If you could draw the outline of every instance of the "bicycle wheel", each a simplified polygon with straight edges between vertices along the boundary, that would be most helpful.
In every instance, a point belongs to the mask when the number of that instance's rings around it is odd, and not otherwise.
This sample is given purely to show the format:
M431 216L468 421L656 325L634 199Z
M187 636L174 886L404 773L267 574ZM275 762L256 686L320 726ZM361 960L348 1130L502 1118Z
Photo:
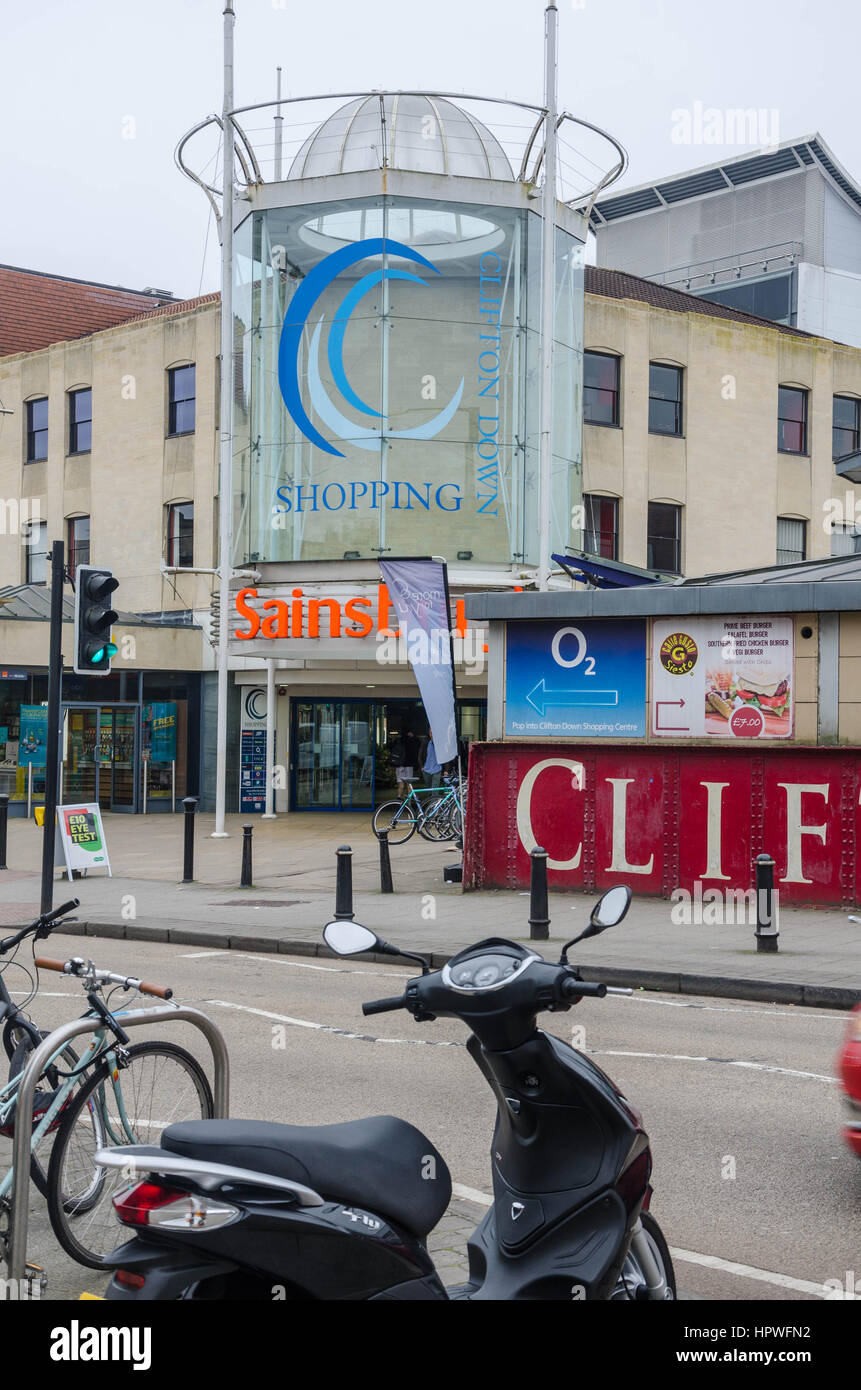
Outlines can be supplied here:
M63 1116L71 1101L70 1097L53 1121L41 1142L38 1150L31 1155L31 1176L42 1196L48 1196L48 1177L49 1147L57 1132ZM62 1084L64 1078L60 1077L57 1065L47 1067L35 1091L31 1125L35 1128L41 1116L49 1106L52 1093ZM33 1051L33 1043L29 1034L22 1029L14 1030L10 1036L14 1039L16 1032L20 1034L12 1052L9 1069L9 1080L13 1080L22 1072ZM71 1071L79 1064L79 1057L72 1047L66 1046L61 1054L62 1070ZM40 1038L45 1039L49 1034L42 1029ZM15 1133L13 1128L7 1138Z
M115 1074L105 1062L94 1069L66 1109L52 1150L48 1173L48 1209L53 1230L62 1248L81 1264L98 1269L121 1239L111 1199L131 1178L120 1169L104 1169L95 1164L94 1153L100 1147L139 1143L157 1145L166 1126L183 1121L212 1118L215 1110L211 1089L202 1067L190 1053L172 1043L149 1041L127 1047L124 1054L125 1065Z
M403 844L415 833L418 821L417 813L413 807L405 803L394 801L390 801L377 808L372 821L374 834L379 838L381 831L388 831L388 844Z
M446 814L446 798L440 798L425 809L423 816L417 827L419 834L425 839L432 842L438 842L446 838L444 829Z

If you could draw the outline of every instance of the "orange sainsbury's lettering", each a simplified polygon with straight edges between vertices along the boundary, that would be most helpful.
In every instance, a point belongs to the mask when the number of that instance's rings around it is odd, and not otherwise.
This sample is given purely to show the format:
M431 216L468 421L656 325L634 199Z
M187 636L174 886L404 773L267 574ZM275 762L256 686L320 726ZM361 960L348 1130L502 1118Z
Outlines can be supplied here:
M367 598L353 598L346 602L344 612L348 619L358 624L357 628L345 628L344 635L348 637L361 638L367 636L373 629L373 619L370 612L358 612L358 608L371 609L371 600Z
M257 590L253 588L244 588L237 594L235 604L237 613L249 622L250 630L246 632L235 629L235 636L241 640L250 640L257 636L260 626L260 618L257 612L246 603L246 597L257 598Z

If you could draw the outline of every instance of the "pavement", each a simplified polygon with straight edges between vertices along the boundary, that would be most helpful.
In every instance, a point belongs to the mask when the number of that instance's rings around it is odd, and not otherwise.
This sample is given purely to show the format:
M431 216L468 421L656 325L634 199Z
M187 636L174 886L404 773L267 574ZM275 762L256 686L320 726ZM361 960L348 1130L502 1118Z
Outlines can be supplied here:
M73 895L79 897L77 934L328 957L320 932L335 908L335 850L342 845L352 846L354 916L394 943L430 956L436 966L470 943L490 935L529 940L529 895L514 891L468 892L443 880L444 866L460 861L454 847L429 843L417 836L391 850L394 893L380 894L379 844L371 832L369 813L287 813L273 820L253 819L253 887L240 888L243 817L227 817L228 838L212 838L213 816L195 817L194 882L182 884L183 815L103 816L113 876L95 871L69 885L55 871L54 905ZM678 907L663 899L637 897L622 925L577 946L572 958L583 968L583 977L636 988L843 1009L861 1001L861 924L851 922L848 909L780 908L778 953L757 952L753 920L704 922L708 909L681 921ZM19 925L39 914L41 833L32 822L10 820L6 871L0 871L0 924ZM557 949L587 925L593 895L551 893L549 946L538 943L538 951Z

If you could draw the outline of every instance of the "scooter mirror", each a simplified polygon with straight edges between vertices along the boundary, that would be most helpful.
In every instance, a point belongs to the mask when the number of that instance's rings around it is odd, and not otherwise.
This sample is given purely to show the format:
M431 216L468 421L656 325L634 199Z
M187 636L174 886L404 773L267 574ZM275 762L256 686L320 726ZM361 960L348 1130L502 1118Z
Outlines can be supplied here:
M590 919L590 924L599 932L611 926L618 924L626 915L632 899L631 889L626 885L619 885L608 890L598 901L593 908Z
M347 920L335 920L328 923L323 930L323 936L327 945L339 955L350 955L375 950L378 946L378 938L370 929L356 922Z

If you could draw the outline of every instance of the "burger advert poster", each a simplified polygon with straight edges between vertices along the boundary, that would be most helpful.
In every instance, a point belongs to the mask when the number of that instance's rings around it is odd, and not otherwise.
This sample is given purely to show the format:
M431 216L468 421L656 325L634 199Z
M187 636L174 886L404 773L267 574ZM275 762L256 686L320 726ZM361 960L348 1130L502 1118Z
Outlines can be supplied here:
M652 735L670 738L769 739L793 736L793 622L788 616L657 620L652 631Z

